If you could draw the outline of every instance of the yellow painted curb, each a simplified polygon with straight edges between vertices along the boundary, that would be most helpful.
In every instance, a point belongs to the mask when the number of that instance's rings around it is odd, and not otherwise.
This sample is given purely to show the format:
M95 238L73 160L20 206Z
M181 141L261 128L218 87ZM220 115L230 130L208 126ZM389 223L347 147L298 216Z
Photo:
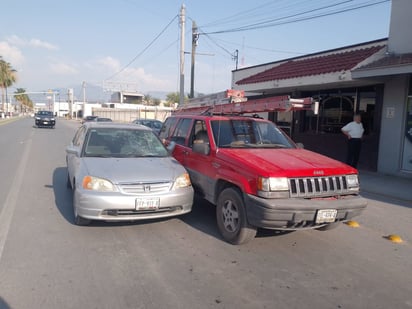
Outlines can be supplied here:
M386 238L392 242L395 243L402 243L403 241L401 237L398 235L395 234L391 235L384 237Z
M358 222L356 221L348 221L344 223L350 227L354 228L358 228L360 226Z

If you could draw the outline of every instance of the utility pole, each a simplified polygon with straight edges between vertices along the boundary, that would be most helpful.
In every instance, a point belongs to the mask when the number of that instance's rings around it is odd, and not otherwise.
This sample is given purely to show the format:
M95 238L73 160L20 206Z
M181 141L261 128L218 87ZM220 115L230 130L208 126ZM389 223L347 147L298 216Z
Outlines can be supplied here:
M235 60L236 66L236 71L238 68L238 61L239 53L238 49L236 49L233 56L233 60Z
M69 88L68 91L68 96L69 112L69 119L72 119L73 117L73 106L74 96L74 92L72 88Z
M184 63L185 51L184 53L185 45L185 6L186 5L182 4L180 12L180 21L181 31L180 60L180 93L179 104L182 106L184 102Z
M191 61L191 83L190 94L190 98L194 98L194 88L195 70L195 64L196 48L198 44L199 35L197 26L195 21L192 21L192 42Z
M82 82L83 94L83 98L82 117L83 118L85 117L85 113L86 101L86 82L84 81Z

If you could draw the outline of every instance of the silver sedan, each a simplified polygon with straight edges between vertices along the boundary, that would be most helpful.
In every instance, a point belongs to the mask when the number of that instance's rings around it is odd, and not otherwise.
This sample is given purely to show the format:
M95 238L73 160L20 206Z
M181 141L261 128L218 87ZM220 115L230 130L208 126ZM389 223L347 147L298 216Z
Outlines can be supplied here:
M88 122L79 128L71 143L66 149L66 157L68 173L67 186L73 189L73 204L75 223L79 225L87 225L92 220L119 221L158 218L180 215L191 211L193 200L193 189L187 172L169 153L159 139L151 129L141 126L126 124Z

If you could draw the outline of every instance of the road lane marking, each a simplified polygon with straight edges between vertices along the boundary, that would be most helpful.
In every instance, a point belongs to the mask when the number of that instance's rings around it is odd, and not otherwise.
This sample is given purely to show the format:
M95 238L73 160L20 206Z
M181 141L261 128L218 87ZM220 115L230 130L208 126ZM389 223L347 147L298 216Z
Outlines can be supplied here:
M0 214L0 262L1 262L3 251L7 238L10 227L11 222L17 202L20 190L21 189L29 156L34 131L32 130L28 139L26 143L20 163L16 171L11 187L4 204L2 210Z

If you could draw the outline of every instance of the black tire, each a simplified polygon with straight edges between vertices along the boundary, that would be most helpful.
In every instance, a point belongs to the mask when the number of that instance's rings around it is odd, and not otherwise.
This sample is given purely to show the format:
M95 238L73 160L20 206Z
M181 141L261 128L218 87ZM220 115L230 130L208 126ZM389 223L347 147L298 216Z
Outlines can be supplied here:
M232 244L239 245L248 242L256 236L257 228L248 223L246 212L242 196L238 190L234 188L227 188L221 192L218 198L216 210L217 224L221 234L223 236L224 240Z
M317 229L317 230L322 231L327 231L335 229L339 227L340 225L341 227L341 222L333 222L335 223L330 223Z
M90 224L92 220L84 218L77 215L76 214L74 220L76 225L81 226L86 226Z
M66 185L68 189L72 189L71 182L70 181L70 177L68 173L67 178Z
M73 187L73 203L74 221L75 225L82 226L86 226L90 224L92 220L84 218L79 216L77 213L75 205L75 187Z

